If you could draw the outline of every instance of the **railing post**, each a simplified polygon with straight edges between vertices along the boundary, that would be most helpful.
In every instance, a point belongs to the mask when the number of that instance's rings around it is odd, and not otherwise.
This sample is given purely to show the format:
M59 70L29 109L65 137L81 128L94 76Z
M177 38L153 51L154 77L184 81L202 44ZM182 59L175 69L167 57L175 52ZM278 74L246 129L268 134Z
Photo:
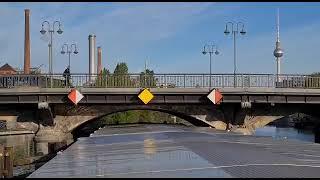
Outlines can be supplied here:
M164 73L164 82L166 83L164 83L167 88L167 86L166 75Z
M37 75L36 78L36 86L39 87L39 83L40 75Z
M4 146L0 144L0 178L4 178Z
M17 86L20 86L20 77L19 79L20 75L21 74L17 74L17 80L18 78Z
M108 74L106 74L105 77L105 88L109 87L108 86L107 83L108 85Z
M12 77L12 88L16 87L15 86L15 76L14 75L10 76Z
M7 78L7 88L11 88L12 81L9 75Z
M8 76L6 76L6 87L9 88L10 88L10 77Z
M5 154L4 158L5 164L4 163L5 167L5 178L9 178L13 177L13 147L5 147L4 150L4 156Z
M68 75L66 75L65 82L65 88L69 87L68 86Z
M184 87L185 89L186 81L186 75L184 73Z
M205 85L205 77L204 73L202 77L203 81L202 84L204 89Z
M48 86L47 82L48 83L47 77L47 73L45 76L45 88L49 87Z
M243 74L241 74L242 87L243 89L244 85L244 81Z
M224 88L224 75L223 74L221 75L222 79L222 88Z

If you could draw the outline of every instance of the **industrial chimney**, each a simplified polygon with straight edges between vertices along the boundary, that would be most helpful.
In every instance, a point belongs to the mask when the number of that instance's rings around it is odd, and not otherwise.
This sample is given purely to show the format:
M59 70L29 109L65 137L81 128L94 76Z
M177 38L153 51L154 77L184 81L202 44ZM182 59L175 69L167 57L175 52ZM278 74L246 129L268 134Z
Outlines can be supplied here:
M25 9L25 30L24 53L24 74L30 74L30 36L29 27L30 29L29 23L30 11L29 9Z
M100 74L102 70L102 59L101 55L102 57L102 52L101 47L98 47L98 56L97 54L98 58L97 73Z
M95 41L96 36L92 34L93 35L89 35L89 63L89 74L91 78L89 79L94 80L94 76L92 75L96 74L95 55L96 57L96 43L95 45L96 39Z

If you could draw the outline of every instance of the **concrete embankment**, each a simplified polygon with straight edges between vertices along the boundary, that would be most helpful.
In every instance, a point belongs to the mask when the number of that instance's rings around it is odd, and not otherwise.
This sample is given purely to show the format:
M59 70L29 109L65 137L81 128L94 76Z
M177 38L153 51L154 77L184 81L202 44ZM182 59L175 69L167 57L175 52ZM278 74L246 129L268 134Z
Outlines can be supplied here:
M229 127L230 131L238 133L245 135L252 135L254 132L254 128L245 127L247 128L245 128L238 125L233 125L229 123ZM210 122L207 122L211 124L215 129L220 130L226 130L227 128L227 124L225 122L221 121L214 121Z
M12 131L0 131L0 136L4 136L17 135L30 134L34 134L34 133L33 131L23 130L16 130Z

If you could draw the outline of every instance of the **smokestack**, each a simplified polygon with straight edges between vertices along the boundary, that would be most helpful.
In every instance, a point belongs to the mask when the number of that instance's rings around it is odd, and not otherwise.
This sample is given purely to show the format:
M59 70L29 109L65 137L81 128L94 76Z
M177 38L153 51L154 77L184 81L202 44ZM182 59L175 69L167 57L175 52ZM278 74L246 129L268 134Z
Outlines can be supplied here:
M29 9L25 9L25 36L24 53L24 74L30 74L30 42L29 21L30 11Z
M97 74L97 68L96 70L97 65L97 61L96 50L96 37L94 34L93 41L93 54L94 58L93 65L93 74Z
M94 80L94 79L92 75L95 74L96 74L95 57L96 54L95 49L96 49L95 42L95 38L96 36L92 34L93 35L89 35L88 40L89 38L89 74L91 78L89 79L93 80Z
M101 47L98 47L98 62L97 69L97 73L100 74L102 70L102 56L101 58L102 52Z

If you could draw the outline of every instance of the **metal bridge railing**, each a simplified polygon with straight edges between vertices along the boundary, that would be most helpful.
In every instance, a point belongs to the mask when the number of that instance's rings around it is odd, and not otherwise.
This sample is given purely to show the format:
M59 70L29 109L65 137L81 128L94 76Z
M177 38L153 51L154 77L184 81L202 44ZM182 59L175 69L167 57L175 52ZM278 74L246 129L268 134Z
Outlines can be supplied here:
M62 74L53 74L55 75L42 74L32 75L18 74L16 75L0 75L0 88L34 87L51 88L85 87L90 88L153 88L209 88L210 83L210 79L212 88L236 87L245 88L249 87L264 88L268 87L281 88L320 88L320 76L302 75L282 75L278 76L273 74L236 74L235 79L233 74L212 74L210 78L210 74L157 74L149 75L133 74L119 75L111 74L105 75L97 74L93 75L85 74L72 74L69 76L65 76ZM52 85L50 80L51 76L53 80Z

